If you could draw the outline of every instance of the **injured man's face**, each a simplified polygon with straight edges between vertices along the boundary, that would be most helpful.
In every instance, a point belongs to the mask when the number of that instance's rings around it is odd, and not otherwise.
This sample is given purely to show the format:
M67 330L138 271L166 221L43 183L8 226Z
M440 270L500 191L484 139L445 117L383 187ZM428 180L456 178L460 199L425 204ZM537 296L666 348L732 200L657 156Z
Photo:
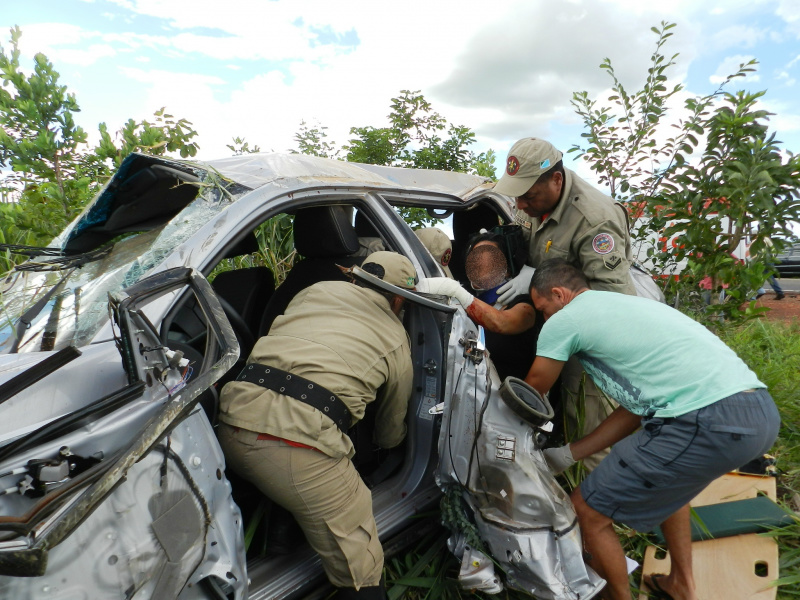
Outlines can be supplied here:
M496 289L509 280L508 267L505 255L499 247L493 241L484 241L478 243L471 249L466 258L465 265L466 275L479 298L489 304L494 304L497 298Z

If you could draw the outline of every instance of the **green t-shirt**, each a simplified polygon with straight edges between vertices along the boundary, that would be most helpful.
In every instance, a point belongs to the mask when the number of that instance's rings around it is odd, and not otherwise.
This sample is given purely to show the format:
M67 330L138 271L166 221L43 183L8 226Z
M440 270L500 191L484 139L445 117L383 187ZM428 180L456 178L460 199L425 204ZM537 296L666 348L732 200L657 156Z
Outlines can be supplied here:
M544 323L537 345L537 355L563 362L575 354L598 387L632 413L643 416L674 417L696 410L740 391L766 387L734 352L706 328L673 308L653 300L611 292L587 290L579 295Z

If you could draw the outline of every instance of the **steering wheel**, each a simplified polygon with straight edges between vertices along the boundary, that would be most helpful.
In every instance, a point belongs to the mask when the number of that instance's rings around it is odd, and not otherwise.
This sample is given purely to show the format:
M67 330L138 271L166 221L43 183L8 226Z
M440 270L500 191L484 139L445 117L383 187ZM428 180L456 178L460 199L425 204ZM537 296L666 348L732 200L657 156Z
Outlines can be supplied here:
M245 360L255 344L255 339L241 315L236 311L230 303L218 294L217 298L221 306L226 317L231 325L240 347L240 353L239 360Z

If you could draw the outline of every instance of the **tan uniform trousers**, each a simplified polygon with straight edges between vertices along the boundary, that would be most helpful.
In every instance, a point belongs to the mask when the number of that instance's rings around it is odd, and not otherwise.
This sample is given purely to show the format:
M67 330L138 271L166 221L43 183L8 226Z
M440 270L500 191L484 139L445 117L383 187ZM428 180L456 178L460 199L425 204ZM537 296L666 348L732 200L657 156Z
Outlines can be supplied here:
M321 558L328 579L334 586L356 588L379 585L383 568L383 554L372 510L372 496L350 460L345 457L334 459L317 450L294 447L277 440L257 440L257 433L220 423L218 435L228 466L241 476L255 484L266 496L292 513L303 531L308 542Z
M567 441L573 441L581 438L595 430L604 419L618 406L617 402L603 394L596 386L591 378L585 373L579 360L574 356L567 361L562 371L562 401L564 408L566 420L565 432L567 437ZM582 462L587 472L591 472L610 451L610 447L585 458ZM583 382L583 393L581 393L581 386Z

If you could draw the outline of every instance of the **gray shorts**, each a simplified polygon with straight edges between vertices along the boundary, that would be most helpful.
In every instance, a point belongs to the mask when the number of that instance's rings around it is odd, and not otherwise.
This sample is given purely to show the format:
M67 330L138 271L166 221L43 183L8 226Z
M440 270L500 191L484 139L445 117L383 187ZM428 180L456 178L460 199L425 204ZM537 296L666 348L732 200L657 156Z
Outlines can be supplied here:
M610 453L580 486L582 497L590 507L618 522L642 532L654 529L703 490L711 481L768 451L776 439L781 420L773 400L765 388L753 391L737 393L701 409L673 418L643 418L641 429L614 445Z

